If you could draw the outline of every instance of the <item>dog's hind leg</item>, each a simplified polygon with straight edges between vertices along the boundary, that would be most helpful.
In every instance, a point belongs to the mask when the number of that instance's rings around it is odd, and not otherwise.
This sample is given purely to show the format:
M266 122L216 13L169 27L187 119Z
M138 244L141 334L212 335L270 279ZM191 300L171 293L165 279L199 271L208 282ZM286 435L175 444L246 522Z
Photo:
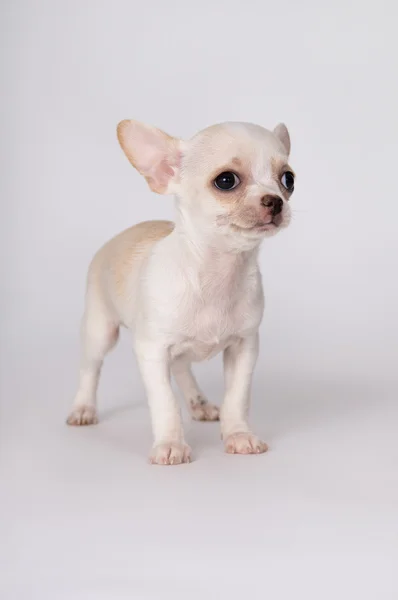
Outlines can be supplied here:
M81 329L81 361L78 388L70 415L67 420L67 424L77 426L94 424L98 422L96 410L96 395L101 369L105 355L114 347L118 339L119 331L119 325L115 323L102 300L96 294L96 289L89 289L86 298L86 306Z
M178 386L187 404L193 419L201 421L214 421L219 420L219 408L213 404L209 403L205 396L199 387L197 382L192 372L190 363L181 358L175 360L172 365L172 372Z

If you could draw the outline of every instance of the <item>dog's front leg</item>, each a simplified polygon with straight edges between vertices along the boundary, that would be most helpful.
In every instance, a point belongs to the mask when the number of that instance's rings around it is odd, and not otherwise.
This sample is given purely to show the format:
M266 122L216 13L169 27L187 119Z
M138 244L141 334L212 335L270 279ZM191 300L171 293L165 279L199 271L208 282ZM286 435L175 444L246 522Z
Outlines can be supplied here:
M171 386L170 361L167 349L146 343L136 343L136 355L146 391L151 414L154 442L150 457L150 463L166 465L180 464L191 461L191 450L184 440L181 416L178 403Z
M258 332L249 337L239 339L224 351L225 391L225 395L220 417L222 437L224 441L226 452L231 453L246 454L261 453L267 451L267 445L251 432L247 421L250 398L252 375L257 360L259 343L258 338Z

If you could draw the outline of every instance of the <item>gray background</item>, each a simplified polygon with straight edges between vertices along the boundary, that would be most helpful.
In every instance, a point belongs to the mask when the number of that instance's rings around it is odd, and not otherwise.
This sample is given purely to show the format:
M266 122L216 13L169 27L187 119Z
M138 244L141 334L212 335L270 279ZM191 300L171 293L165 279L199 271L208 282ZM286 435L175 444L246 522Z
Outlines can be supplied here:
M397 56L395 1L351 2L162 1L16 0L2 3L2 119L1 320L1 463L3 599L56 599L199 598L348 599L392 599L398 596L398 444L397 439L398 335ZM127 334L107 361L99 393L101 422L96 428L70 429L63 425L77 384L78 328L82 310L86 268L95 250L110 237L138 220L173 217L172 199L152 194L121 152L115 137L116 123L123 118L134 118L161 127L173 135L188 137L207 125L224 120L248 120L270 128L285 120L292 136L292 164L297 173L293 223L286 232L264 243L261 256L267 303L261 334L262 350L254 384L252 420L272 450L262 457L234 457L223 455L217 424L186 424L196 462L179 468L152 468L145 462L151 441L148 410ZM199 380L212 400L221 401L222 377L220 360L198 366Z

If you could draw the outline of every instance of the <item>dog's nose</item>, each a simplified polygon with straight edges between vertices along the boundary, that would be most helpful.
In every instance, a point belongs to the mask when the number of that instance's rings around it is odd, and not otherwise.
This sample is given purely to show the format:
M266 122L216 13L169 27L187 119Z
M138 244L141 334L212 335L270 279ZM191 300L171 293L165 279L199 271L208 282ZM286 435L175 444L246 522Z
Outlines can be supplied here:
M281 213L283 208L283 199L279 196L269 195L267 195L262 198L261 203L264 207L267 207L272 209L272 215L275 216Z

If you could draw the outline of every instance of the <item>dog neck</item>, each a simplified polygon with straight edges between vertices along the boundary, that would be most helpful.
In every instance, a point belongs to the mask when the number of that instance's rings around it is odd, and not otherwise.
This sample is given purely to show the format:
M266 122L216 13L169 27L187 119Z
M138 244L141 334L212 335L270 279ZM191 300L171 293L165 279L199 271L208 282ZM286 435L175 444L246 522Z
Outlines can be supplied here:
M240 239L235 232L228 234L215 225L209 227L199 215L192 216L189 211L177 204L176 226L174 232L180 265L193 285L202 295L206 292L211 296L225 295L233 292L241 284L243 276L252 268L256 268L259 248L259 242L255 243Z

